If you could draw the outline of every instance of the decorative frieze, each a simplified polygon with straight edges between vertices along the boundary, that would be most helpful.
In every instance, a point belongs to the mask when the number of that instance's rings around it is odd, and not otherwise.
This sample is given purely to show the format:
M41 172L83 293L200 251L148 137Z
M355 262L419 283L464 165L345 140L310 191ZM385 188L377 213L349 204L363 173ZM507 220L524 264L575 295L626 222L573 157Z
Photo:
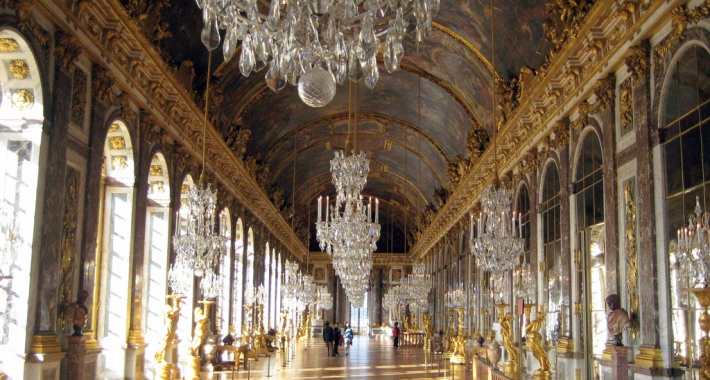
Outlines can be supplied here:
M81 48L77 39L71 35L63 32L58 32L56 37L55 54L56 62L64 69L69 72L74 68L74 62L81 53Z
M61 282L59 290L58 307L58 325L60 329L64 329L67 322L67 313L68 307L71 302L72 290L74 274L74 268L78 217L80 178L80 173L75 169L67 166L64 202L65 212L62 227L61 250L61 259L60 270Z
M84 125L86 105L87 83L87 76L85 72L78 68L75 67L73 77L71 113L71 121L77 126L83 129Z

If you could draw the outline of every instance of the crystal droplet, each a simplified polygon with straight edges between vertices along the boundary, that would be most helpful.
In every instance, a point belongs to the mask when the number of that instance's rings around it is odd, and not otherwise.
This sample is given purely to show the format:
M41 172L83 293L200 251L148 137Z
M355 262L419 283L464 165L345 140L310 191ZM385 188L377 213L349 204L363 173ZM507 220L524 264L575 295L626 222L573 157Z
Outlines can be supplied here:
M233 56L235 52L237 43L237 32L236 28L233 28L227 32L225 38L223 49L224 58L226 62L229 62Z
M359 38L365 57L368 58L376 54L379 48L379 42L374 32L372 15L368 13L365 17L360 31Z
M377 65L376 56L372 56L368 62L365 68L365 83L368 88L373 89L375 86L379 78L379 71Z
M282 78L279 78L279 73L277 60L275 59L270 63L270 67L265 77L265 81L267 85L272 91L276 92L282 90L286 85L286 80Z
M255 64L255 60L254 53L251 46L251 35L248 34L243 41L239 64L241 73L246 77L248 77L254 68Z
M205 21L209 21L204 24L201 34L201 39L205 47L210 51L214 50L219 46L220 42L220 36L216 19L206 15L205 17ZM209 12L205 10L206 13L210 13Z
M396 62L396 53L394 50L394 44L392 41L392 37L388 36L384 53L383 54L383 58L386 69L388 73L393 73L398 67L398 62ZM393 32L389 31L388 34Z

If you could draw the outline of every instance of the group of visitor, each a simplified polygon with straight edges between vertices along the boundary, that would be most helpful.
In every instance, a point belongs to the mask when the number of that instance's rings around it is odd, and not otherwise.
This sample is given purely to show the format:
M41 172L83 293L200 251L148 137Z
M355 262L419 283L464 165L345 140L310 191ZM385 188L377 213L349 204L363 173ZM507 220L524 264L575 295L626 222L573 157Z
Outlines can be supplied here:
M323 330L323 339L327 346L328 350L328 356L339 356L338 350L338 346L345 346L345 355L349 355L349 349L352 344L353 332L349 322L345 322L344 329L342 332L337 323L333 323L335 327L331 327L329 322L325 322L325 326Z

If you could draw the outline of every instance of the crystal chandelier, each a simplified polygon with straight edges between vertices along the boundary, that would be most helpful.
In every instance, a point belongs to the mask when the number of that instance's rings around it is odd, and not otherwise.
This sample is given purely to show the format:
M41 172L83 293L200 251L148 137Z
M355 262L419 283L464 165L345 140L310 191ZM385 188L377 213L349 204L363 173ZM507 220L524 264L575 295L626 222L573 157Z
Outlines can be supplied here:
M699 197L696 197L696 206L693 214L688 217L688 226L678 230L678 259L681 273L691 280L693 286L701 285L704 288L710 288L710 213L703 211L700 205Z
M512 191L504 188L490 185L482 192L481 202L483 210L477 220L471 215L470 250L476 258L478 267L486 271L502 271L514 269L519 263L519 259L524 250L524 240L522 236L522 224L519 217L516 221L515 214L511 213Z
M526 304L532 304L536 303L536 297L535 278L534 280L535 273L533 272L529 263L524 263L513 275L516 281L516 287L515 287L518 298L522 298Z
M238 42L242 41L238 67L245 77L268 66L265 81L271 90L278 91L284 88L287 82L298 86L299 94L306 104L313 107L322 107L334 98L336 82L342 84L346 78L358 81L362 75L368 88L373 88L379 77L377 55L384 41L383 59L386 70L391 73L397 70L404 54L403 39L411 19L415 20L414 36L417 47L431 33L432 21L439 8L441 0L272 0L267 8L266 0L196 0L203 13L202 43L210 50L216 49L220 42L220 29L226 29L223 51L225 61L230 61L237 49Z
M186 204L181 207L186 207L186 227L178 229L172 240L179 259L183 260L186 267L193 268L196 276L201 277L207 269L213 268L226 253L228 238L223 236L216 232L215 215L215 210L217 199L217 191L212 191L209 183L205 188L202 183L188 191Z
M216 300L220 294L222 290L222 275L215 272L215 270L211 267L204 271L204 273L200 281L200 287L203 295L205 299L212 300Z
M333 307L333 298L325 286L319 286L316 291L316 309L329 310Z
M447 308L454 309L463 309L465 305L466 295L464 291L461 287L457 287L456 289L452 289L445 293L444 299L444 303Z
M191 287L193 283L194 274L193 270L185 261L186 258L182 256L178 256L175 263L171 264L168 275L168 284L174 295L187 296L191 291Z

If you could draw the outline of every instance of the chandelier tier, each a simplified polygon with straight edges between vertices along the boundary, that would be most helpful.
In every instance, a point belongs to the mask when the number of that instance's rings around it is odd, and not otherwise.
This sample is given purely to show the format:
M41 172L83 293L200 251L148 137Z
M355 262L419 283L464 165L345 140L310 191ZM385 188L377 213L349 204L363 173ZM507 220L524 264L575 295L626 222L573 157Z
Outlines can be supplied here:
M386 70L391 73L398 69L404 53L403 39L413 17L415 25L413 34L417 47L431 32L433 18L438 11L441 0L271 0L268 7L265 0L196 0L198 7L202 9L204 23L200 38L209 51L216 49L221 41L220 29L226 30L223 51L225 62L233 58L240 40L239 69L245 77L268 66L265 81L274 92L284 88L287 82L299 86L299 94L308 106L321 107L331 101L335 93L335 82L342 84L346 78L357 80L364 76L366 86L373 89L379 77L377 55L384 41L383 59ZM316 91L308 93L306 98L301 91L302 86L308 88L315 87Z
M478 266L485 271L502 271L514 269L519 265L519 261L524 249L524 240L522 236L522 225L520 218L516 220L515 213L511 211L512 191L502 187L496 187L490 185L482 192L481 201L483 210L476 220L471 214L470 251L476 257Z
M681 273L691 281L693 287L700 285L704 288L710 288L710 213L704 212L700 205L699 197L696 197L696 206L693 214L689 215L687 227L678 230L678 261L680 265Z

